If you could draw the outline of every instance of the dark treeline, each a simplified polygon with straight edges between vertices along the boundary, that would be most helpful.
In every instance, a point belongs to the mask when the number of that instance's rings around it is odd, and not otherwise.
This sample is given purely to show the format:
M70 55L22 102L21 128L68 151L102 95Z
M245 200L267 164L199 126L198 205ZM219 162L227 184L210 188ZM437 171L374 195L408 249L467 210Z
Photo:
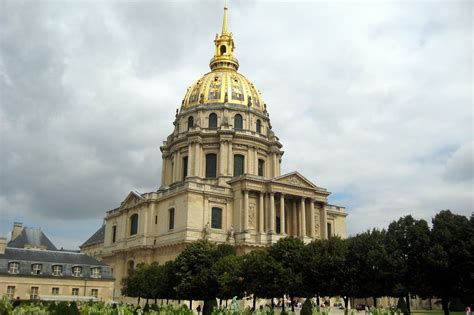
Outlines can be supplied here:
M208 314L216 304L216 299L223 300L253 296L254 307L257 298L307 297L318 297L333 296L342 296L347 310L349 298L373 298L375 307L377 297L388 296L405 298L409 313L410 298L415 296L423 298L435 297L440 299L445 314L449 315L449 303L453 298L460 299L467 305L474 303L474 217L469 218L446 211L439 212L433 219L431 229L425 220L416 220L409 215L391 223L387 229L368 231L346 239L335 237L323 240L315 240L306 245L300 239L288 237L267 248L237 256L233 246L225 244L218 245L204 241L198 241L187 246L177 258L164 264L138 265L123 281L122 295L147 299L179 300L204 300L203 314Z

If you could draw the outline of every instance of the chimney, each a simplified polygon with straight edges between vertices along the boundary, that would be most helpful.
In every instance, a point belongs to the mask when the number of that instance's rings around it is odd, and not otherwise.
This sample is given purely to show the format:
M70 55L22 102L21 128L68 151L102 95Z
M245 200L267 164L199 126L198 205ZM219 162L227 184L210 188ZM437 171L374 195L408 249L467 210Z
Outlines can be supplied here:
M23 228L22 223L18 222L14 222L13 227L11 238L11 242L12 241L18 237L21 233Z
M6 254L5 253L6 246L7 242L7 239L4 237L0 237L0 255Z

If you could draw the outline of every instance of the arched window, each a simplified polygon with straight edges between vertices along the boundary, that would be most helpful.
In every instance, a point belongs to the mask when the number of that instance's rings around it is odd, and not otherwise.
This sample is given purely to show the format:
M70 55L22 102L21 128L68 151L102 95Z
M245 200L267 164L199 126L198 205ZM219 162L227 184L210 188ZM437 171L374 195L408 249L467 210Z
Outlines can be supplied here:
M169 228L170 230L174 229L174 223L175 213L175 209L173 208L171 208L167 211L169 211Z
M209 154L206 154L206 178L214 178L216 177L217 163L217 155L213 153Z
M133 260L130 260L128 263L127 267L128 271L128 273L133 272L134 270L135 265Z
M234 176L239 176L244 174L244 163L245 159L243 155L236 154L235 156L234 154Z
M240 114L236 114L234 117L234 129L243 129L243 125L242 116Z
M213 207L212 210L211 227L217 229L222 229L222 210L221 208Z
M211 113L209 116L209 128L217 128L217 115L215 113Z
M190 130L194 125L194 120L193 116L190 116L188 119L188 130Z
M221 55L225 54L226 52L226 46L225 45L221 45L220 47L220 51Z
M265 162L263 159L258 159L258 176L264 176Z
M261 132L261 122L262 121L258 120L256 122L256 132L260 134Z
M137 234L138 230L138 214L133 214L130 218L130 235L134 235Z

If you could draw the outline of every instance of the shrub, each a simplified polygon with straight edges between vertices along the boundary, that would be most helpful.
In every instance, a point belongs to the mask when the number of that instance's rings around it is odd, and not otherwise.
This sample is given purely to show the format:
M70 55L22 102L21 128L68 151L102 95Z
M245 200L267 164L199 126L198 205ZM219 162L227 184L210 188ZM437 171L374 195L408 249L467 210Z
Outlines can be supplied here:
M408 315L408 308L406 303L404 299L405 298L400 297L397 304L397 309L399 309L404 315Z
M313 306L310 298L307 298L303 304L300 314L301 315L312 315L313 311Z

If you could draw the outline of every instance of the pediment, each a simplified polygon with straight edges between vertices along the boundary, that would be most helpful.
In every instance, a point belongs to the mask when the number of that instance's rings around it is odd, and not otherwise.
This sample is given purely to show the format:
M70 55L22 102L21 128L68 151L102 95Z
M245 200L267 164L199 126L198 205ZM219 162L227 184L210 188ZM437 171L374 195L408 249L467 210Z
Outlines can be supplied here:
M273 181L279 183L288 184L294 186L309 188L313 189L317 188L319 188L303 176L297 172L293 172L291 173L285 174L275 178Z
M134 206L143 200L145 199L137 192L133 191L131 191L120 205L120 209L124 209L129 208Z

